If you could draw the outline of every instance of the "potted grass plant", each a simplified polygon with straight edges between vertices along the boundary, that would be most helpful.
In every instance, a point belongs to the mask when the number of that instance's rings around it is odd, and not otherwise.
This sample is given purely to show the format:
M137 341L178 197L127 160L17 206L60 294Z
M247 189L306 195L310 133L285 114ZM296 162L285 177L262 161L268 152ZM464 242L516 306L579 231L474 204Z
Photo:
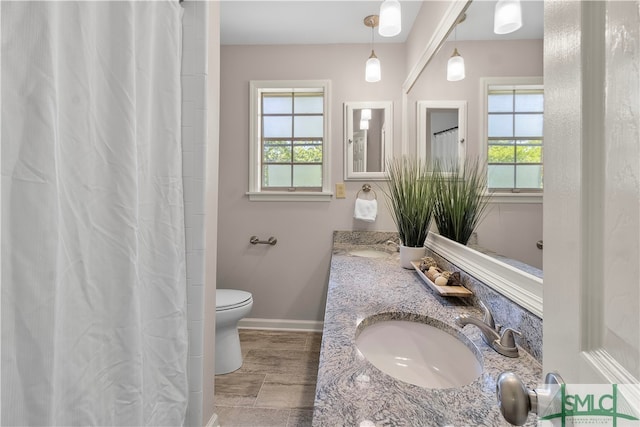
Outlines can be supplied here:
M468 242L472 234L483 218L490 199L486 193L487 175L484 169L477 160L466 160L461 168L458 164L448 164L444 166L438 163L434 164L433 181L434 211L434 220L441 235L464 245Z
M388 189L384 191L390 212L399 234L400 242L400 261L403 268L413 269L411 262L423 257L425 252L424 243L428 233L433 214L432 191L433 193L432 175L424 164L408 158L404 157L391 159L387 165L386 175L389 182Z

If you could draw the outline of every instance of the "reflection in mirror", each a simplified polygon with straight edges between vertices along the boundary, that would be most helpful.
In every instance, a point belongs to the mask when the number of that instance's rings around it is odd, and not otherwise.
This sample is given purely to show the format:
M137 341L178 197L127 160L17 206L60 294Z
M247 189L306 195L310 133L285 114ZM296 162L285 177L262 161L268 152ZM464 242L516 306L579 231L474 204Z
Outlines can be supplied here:
M345 115L344 135L345 145L345 180L385 180L385 166L387 158L393 154L392 102L382 101L374 102L347 102L344 109Z
M465 156L466 126L466 101L417 101L417 108L418 141L417 148L418 158L430 164L437 162L446 165L458 163L460 166L464 161Z
M431 154L427 149L426 113L417 115L416 103L422 100L467 100L468 109L465 142L462 147L467 158L487 158L485 123L487 117L480 112L486 99L478 96L481 76L543 77L543 49L542 30L544 2L522 1L523 7L531 7L538 10L522 11L528 22L515 35L514 40L505 40L504 36L494 39L490 37L473 37L476 31L488 27L487 34L493 34L490 24L495 2L448 2L450 7L445 11L437 9L442 2L424 2L413 28L435 29L422 39L427 45L413 50L424 54L411 60L415 65L409 67L410 72L403 86L403 120L408 124L403 130L405 151L425 159ZM478 230L476 242L485 248L484 252L456 245L445 257L467 272L478 266L493 277L485 282L520 305L541 316L542 312L542 280L538 279L531 283L532 274L510 267L511 276L496 274L498 261L487 255L487 250L510 258L520 258L517 254L538 252L540 260L542 251L535 246L542 236L542 198L538 195L509 194L494 197L494 202ZM450 83L446 81L446 67L455 43L468 65L473 64L472 70L462 82ZM466 13L467 19L454 36L454 26L462 13ZM532 31L531 36L520 38L518 34L537 27L540 31ZM474 262L471 255L483 260L483 264ZM458 40L448 44L447 39L450 35ZM441 27L435 27L432 23L439 20ZM533 33L541 34L538 40L534 40ZM540 26L532 25L529 21L539 22ZM496 245L486 241L489 236ZM470 30L466 35L463 29Z

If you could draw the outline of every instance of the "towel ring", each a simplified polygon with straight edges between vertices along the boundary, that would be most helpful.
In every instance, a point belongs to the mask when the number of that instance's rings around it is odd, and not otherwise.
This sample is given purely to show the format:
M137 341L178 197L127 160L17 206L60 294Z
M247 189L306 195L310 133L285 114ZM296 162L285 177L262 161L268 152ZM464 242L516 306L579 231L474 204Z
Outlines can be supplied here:
M363 188L357 192L356 197L357 198L359 198L360 193L362 192L366 193L373 192L373 199L376 200L377 200L377 195L375 191L375 190L372 189L370 184L365 184L361 187Z

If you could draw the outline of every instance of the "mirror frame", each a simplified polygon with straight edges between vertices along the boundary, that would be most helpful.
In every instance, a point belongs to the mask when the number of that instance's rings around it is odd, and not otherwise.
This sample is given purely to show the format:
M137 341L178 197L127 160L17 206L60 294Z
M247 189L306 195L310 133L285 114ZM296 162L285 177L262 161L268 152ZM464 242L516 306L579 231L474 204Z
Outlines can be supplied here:
M374 180L386 180L386 174L384 170L380 172L354 172L352 161L353 156L352 151L353 119L353 110L368 108L375 109L384 109L385 129L385 140L382 147L384 165L388 159L393 157L393 101L359 101L357 102L344 102L344 132L343 136L344 146L344 181L351 181Z
M458 165L462 168L466 156L467 126L467 101L444 100L432 101L426 100L424 101L417 101L417 121L417 147L416 147L418 159L426 162L428 159L426 147L427 141L430 141L430 135L427 135L428 128L426 119L427 113L430 109L449 109L458 111L458 136L459 140L458 149Z

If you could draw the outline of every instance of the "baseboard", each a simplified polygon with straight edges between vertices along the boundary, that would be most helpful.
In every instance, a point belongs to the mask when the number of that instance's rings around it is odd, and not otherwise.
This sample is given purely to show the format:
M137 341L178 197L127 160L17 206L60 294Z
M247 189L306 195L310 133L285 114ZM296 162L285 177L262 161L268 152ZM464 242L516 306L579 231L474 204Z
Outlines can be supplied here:
M220 425L218 421L218 417L216 413L213 413L212 417L211 418L208 422L205 427L220 427Z
M322 332L323 328L323 321L297 320L275 319L247 318L239 320L238 327L241 329L253 329L272 330L293 331Z

